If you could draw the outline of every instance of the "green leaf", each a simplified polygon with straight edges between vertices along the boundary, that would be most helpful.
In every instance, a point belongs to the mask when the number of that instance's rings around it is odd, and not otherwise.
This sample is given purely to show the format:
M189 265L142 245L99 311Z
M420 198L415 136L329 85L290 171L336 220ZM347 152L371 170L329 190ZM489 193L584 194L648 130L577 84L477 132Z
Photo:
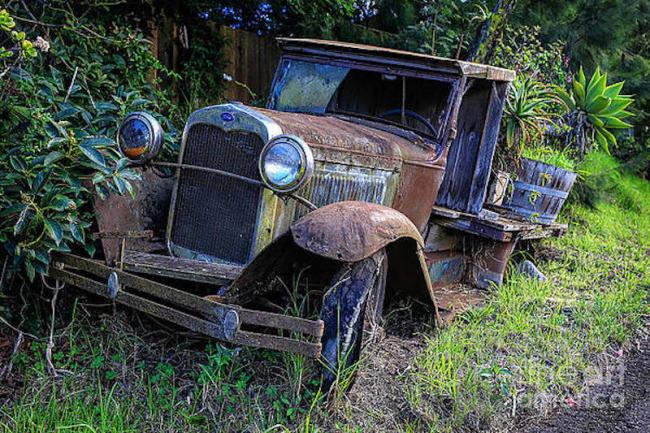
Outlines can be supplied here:
M615 136L609 131L605 128L599 128L599 130L605 137L608 142L608 143L612 145L612 147L616 147L617 145L617 141Z
M52 151L54 152L49 153L45 159L44 164L45 166L49 166L63 158L64 158L64 156L61 152L57 151Z
M75 209L76 205L74 201L67 197L59 194L55 196L50 205L51 208L58 211L63 211L69 209Z
M55 114L54 119L57 120L62 120L70 117L75 115L76 114L80 111L77 107L73 107L72 106L65 108Z
M586 108L588 113L598 113L608 107L611 103L611 99L603 96L599 95L590 101L589 101Z
M94 147L103 146L114 146L115 142L112 138L106 137L99 136L95 137L85 138L80 144L82 146L90 146Z
M628 129L632 127L633 126L615 117L603 117L604 123L605 121L605 126L606 128L615 129Z
M633 101L625 99L614 99L611 103L605 110L603 110L601 114L608 116L613 116L617 115L625 110ZM620 115L616 117L621 117Z
M73 238L80 243L84 244L85 240L85 234L84 230L80 227L80 225L74 222L70 222L70 230Z
M90 257L93 257L96 251L95 245L91 242L85 245L85 249L87 253Z
M623 82L616 83L606 87L603 93L603 95L609 98L613 99L617 97L622 89L624 84L624 80Z
M587 91L586 101L588 105L592 103L597 97L603 94L606 87L607 74L603 74L593 85L590 85Z
M607 138L601 132L602 128L598 128L594 130L596 142L607 154L610 154Z
M45 170L41 171L36 175L36 176L32 184L32 191L35 193L39 192L47 180L51 172L50 168Z
M35 269L30 259L26 259L24 263L26 273L30 282L33 282L35 279Z
M585 88L587 94L589 90L593 88L596 84L602 77L600 73L600 68L598 65L592 76L588 84Z
M564 104L569 110L574 110L575 108L575 101L572 96L571 96L563 89L559 87L558 86L555 90L557 95Z
M600 127L604 126L604 122L599 116L592 114L588 114L588 116L587 117L589 122L593 125L597 127Z
M586 79L583 68L581 65L579 71L578 76L578 80L582 86L583 90L586 86Z
M45 229L50 238L54 240L57 245L59 245L63 237L63 232L61 227L59 223L53 220L49 219L44 219L44 225Z
M60 143L63 143L68 141L68 139L63 137L55 137L48 141L47 148L50 148Z
M29 208L25 207L21 212L19 215L18 219L14 227L14 236L16 236L20 234L24 229L27 223L28 219Z
M574 93L576 97L575 99L576 105L580 106L584 106L586 102L585 101L585 92L584 88L581 83L574 79L573 83L573 87Z
M10 156L9 160L11 165L14 169L15 170L19 172L25 171L27 168L25 164L22 159L19 158L14 156Z
M80 148L86 157L96 164L102 167L106 167L104 156L96 149L94 147L86 145L80 145Z

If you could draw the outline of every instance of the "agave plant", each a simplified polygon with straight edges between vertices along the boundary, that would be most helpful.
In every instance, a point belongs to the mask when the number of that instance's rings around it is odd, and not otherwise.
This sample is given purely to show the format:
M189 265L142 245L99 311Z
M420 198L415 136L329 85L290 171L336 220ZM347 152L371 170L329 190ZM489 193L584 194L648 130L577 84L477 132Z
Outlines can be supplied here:
M574 140L580 156L584 155L595 144L608 153L610 146L616 146L617 142L615 132L619 130L631 128L633 126L623 120L634 114L626 110L634 101L632 95L620 95L624 82L607 85L607 73L601 73L600 68L596 69L588 83L581 66L578 76L574 77L571 91L567 92L563 89L558 88L557 93L569 110L565 120L570 130L565 139L565 144L570 144Z
M519 157L525 145L537 138L541 138L543 134L543 125L549 122L552 114L552 104L559 102L556 95L544 84L528 76L520 76L513 82L513 86L504 107L503 120L506 144L516 150Z

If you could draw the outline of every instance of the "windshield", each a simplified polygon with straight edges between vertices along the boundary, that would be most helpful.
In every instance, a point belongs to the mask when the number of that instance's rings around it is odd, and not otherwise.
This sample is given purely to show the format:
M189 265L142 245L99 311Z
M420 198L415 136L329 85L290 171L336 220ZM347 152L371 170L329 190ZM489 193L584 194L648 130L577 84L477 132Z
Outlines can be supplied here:
M453 82L433 79L386 73L371 70L292 59L283 59L270 99L269 108L285 111L325 114L329 113L356 116L396 124L430 138L440 140L443 136L452 94Z

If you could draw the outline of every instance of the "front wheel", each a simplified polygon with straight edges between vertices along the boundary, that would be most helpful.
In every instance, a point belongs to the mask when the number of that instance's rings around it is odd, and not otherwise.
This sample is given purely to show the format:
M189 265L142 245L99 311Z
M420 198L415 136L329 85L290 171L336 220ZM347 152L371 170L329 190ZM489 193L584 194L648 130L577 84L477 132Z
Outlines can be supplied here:
M378 322L382 313L387 267L385 250L382 250L370 257L352 264L346 264L334 277L324 296L320 317L324 322L321 358L323 366L323 387L327 392L334 382L347 382L353 378L353 367L359 358L363 338L364 320L374 324Z

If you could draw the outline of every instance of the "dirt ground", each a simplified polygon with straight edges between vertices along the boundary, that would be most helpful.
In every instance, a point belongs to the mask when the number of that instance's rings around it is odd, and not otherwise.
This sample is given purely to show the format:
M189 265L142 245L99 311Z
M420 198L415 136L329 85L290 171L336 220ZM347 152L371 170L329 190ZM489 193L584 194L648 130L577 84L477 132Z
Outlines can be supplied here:
M559 410L546 419L537 421L530 425L523 425L515 431L526 433L571 433L575 432L632 433L650 433L650 322L642 334L623 350L622 356L612 363L603 376L602 383L589 387L585 393L574 402Z

